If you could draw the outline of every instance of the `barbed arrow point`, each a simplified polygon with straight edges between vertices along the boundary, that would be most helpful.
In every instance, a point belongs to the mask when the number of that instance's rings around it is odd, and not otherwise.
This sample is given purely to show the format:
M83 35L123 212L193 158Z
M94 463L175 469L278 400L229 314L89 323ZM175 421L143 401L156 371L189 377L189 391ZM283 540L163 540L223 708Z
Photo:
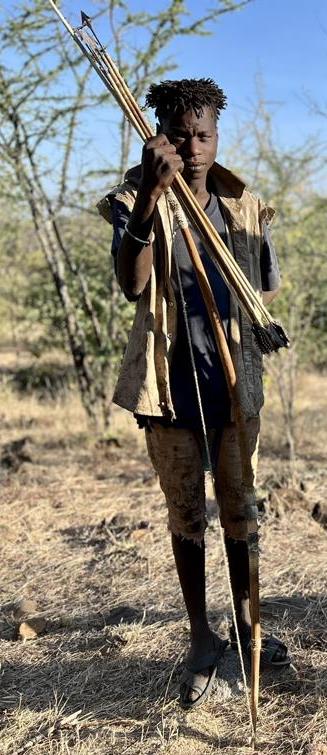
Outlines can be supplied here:
M91 17L87 15L87 14L82 11L81 12L81 18L83 26L84 24L90 27L91 27Z

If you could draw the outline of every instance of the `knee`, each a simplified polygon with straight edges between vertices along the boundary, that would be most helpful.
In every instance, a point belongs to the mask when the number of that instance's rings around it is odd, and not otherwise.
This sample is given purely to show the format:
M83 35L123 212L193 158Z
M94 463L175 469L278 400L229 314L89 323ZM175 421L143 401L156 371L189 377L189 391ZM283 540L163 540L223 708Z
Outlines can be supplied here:
M247 520L244 518L239 518L234 520L226 518L222 521L222 525L224 529L225 536L236 541L247 541Z
M207 526L207 522L204 510L191 509L181 506L177 507L168 503L168 529L176 536L183 539L191 541L200 545L202 544L205 532Z

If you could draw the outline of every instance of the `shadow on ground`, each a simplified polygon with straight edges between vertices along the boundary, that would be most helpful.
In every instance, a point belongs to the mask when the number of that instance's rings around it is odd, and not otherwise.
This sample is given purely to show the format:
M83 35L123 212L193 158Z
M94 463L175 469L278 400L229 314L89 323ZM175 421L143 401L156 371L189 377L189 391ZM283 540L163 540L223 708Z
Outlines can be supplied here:
M155 657L145 657L141 645L139 654L121 655L126 643L122 631L126 626L141 625L143 629L156 625L162 637L162 626L183 618L181 614L174 609L164 612L143 610L127 604L118 606L108 612L59 617L47 623L46 634L35 641L40 650L45 642L48 661L39 663L33 658L35 645L31 643L26 645L26 663L3 663L2 693L17 703L36 710L46 709L53 698L54 689L68 700L66 714L82 707L85 712L92 713L104 704L106 718L111 710L117 715L129 716L130 699L133 689L133 717L144 716L149 705L165 694L174 659L166 655L166 647L162 648L159 638ZM272 596L263 600L262 615L265 623L269 625L269 618L283 617L283 625L295 630L297 646L307 648L306 619L315 615L317 627L323 624L326 606L319 595L302 596L297 594L290 596ZM303 683L312 684L316 669L312 666L301 666L300 678L295 669L265 673L262 677L262 690L274 680L274 684L282 683L284 692L288 689L303 692ZM219 677L229 683L235 684L240 676L235 652L229 648L222 663ZM168 699L176 697L176 685L181 668L179 664L172 674ZM322 650L325 642L323 634L318 629L313 641L316 650ZM233 680L228 668L233 665ZM219 617L211 617L216 625Z

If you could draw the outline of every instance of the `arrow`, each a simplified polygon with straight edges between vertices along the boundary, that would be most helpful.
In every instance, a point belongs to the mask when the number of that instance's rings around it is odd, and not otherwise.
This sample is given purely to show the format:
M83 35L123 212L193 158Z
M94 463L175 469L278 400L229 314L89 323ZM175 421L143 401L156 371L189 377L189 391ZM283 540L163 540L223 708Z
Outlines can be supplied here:
M81 18L83 27L85 25L87 25L93 32L92 28L91 23L91 17L82 11L81 12Z
M89 28L95 39L100 48L100 50L105 52L105 49L96 34L92 26L91 20L92 21L91 17L82 11L81 12L82 27L78 27L81 28L85 26Z

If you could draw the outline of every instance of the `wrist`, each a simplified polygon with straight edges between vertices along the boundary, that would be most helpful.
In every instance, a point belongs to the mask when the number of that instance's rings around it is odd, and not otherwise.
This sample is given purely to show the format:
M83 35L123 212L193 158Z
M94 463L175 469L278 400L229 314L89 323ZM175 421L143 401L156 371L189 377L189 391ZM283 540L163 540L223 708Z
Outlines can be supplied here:
M129 227L128 221L125 225L125 231L129 237L143 246L148 246L152 243L150 238L144 239L137 236L134 232L133 233Z
M136 232L142 239L147 237L143 235L146 227L146 232L151 233L156 205L160 194L153 193L147 188L143 188L143 184L140 184L137 194L134 206L128 225L131 231L140 231L140 233Z
M152 186L148 183L141 180L138 189L138 198L142 203L150 205L154 208L158 200L163 192L163 190L157 186Z

